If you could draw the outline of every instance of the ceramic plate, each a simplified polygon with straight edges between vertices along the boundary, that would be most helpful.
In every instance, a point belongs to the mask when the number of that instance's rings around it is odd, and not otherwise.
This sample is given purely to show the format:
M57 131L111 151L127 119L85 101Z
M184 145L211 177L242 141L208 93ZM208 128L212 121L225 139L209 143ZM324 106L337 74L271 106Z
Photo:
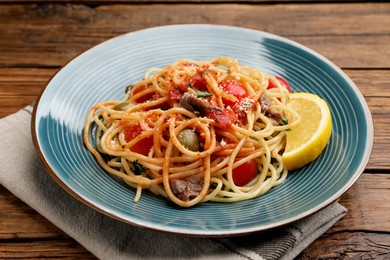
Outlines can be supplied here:
M175 25L148 29L119 36L96 46L72 60L55 75L44 90L34 108L32 131L36 148L50 175L66 190L82 202L107 215L131 224L162 231L203 236L227 236L250 233L278 227L308 216L335 201L356 181L364 169L371 153L373 138L373 128L371 116L365 100L355 85L342 71L329 61L312 50L287 39L259 31L234 27L207 25ZM122 99L126 86L140 80L148 68L165 66L179 59L210 60L220 56L236 57L240 64L257 67L268 73L282 76L289 81L294 92L311 92L324 98L329 104L333 119L333 133L327 147L316 161L299 170L290 173L283 185L274 188L265 195L255 199L227 204L210 202L184 209L174 206L165 199L145 192L138 203L133 202L135 191L103 171L83 144L82 132L87 113L95 103L112 99Z

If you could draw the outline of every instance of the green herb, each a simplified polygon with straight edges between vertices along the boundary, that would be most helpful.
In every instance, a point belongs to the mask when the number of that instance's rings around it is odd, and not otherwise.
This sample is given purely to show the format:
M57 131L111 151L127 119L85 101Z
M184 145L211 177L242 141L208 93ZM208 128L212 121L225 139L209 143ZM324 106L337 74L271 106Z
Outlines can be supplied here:
M208 97L213 95L212 93L201 91L195 90L195 91L197 95L197 97L202 98Z
M197 97L202 98L208 97L213 95L213 94L208 92L196 90L195 88L195 91L197 95ZM193 88L195 87L193 85L192 82L188 82L187 85L188 87Z
M287 125L288 123L288 119L284 116L282 116L279 121L279 125L282 126ZM292 130L290 129L286 129L287 130L284 130L288 132Z
M143 166L143 165L138 162L138 160L136 160L131 162L132 164L132 165L131 169L135 175L140 175L148 170L148 168Z
M288 119L286 117L282 116L281 118L283 125L287 125L288 123Z

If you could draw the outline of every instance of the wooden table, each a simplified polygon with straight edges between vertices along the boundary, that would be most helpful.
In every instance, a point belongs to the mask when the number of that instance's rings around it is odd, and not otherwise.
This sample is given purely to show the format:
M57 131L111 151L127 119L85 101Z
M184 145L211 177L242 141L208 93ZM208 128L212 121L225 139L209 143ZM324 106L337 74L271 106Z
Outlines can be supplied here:
M340 203L349 209L348 214L326 233L302 252L298 259L336 259L340 258L373 259L390 259L390 148L390 4L357 2L295 1L291 3L284 1L226 1L218 0L210 2L199 0L184 2L168 1L96 0L61 1L27 0L14 1L0 0L0 117L4 117L17 111L34 100L54 73L69 60L91 47L114 36L149 27L171 24L197 23L223 24L250 28L277 34L301 43L325 56L341 68L356 84L366 99L371 110L375 126L375 140L371 158L362 176L352 188L340 198ZM0 258L75 258L94 259L93 255L64 233L0 185Z

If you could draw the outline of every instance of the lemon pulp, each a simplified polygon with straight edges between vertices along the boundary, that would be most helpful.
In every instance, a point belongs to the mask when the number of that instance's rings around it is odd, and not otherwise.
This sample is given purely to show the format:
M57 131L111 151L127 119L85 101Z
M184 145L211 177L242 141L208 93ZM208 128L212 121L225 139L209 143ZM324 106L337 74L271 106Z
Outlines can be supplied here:
M286 165L287 169L292 170L300 168L313 161L319 156L326 146L330 138L332 130L332 123L330 110L327 104L323 99L316 95L308 93L291 93L287 106L293 109L301 116L301 120L298 124L291 128L287 134L285 151L282 156L284 164Z

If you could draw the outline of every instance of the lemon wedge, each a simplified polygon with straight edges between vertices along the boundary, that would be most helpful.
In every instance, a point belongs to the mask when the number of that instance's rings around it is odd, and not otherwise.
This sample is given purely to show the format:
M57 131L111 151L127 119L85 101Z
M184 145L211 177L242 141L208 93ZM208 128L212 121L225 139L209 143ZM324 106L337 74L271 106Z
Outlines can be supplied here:
M301 120L297 125L293 126L287 134L286 147L282 157L284 163L289 171L300 168L313 161L319 156L326 146L330 138L332 130L332 122L330 110L327 104L323 99L316 95L308 93L291 93L287 106L293 109L301 116Z

